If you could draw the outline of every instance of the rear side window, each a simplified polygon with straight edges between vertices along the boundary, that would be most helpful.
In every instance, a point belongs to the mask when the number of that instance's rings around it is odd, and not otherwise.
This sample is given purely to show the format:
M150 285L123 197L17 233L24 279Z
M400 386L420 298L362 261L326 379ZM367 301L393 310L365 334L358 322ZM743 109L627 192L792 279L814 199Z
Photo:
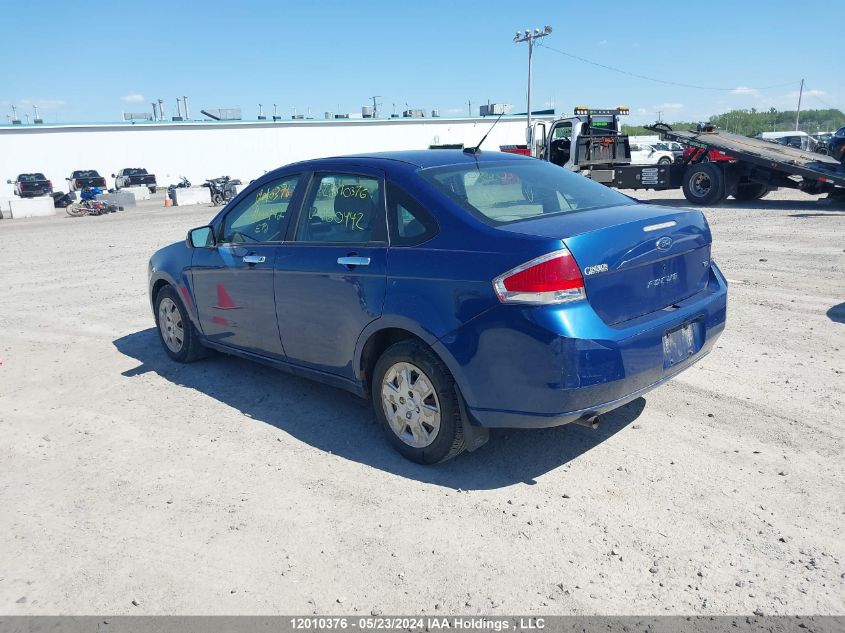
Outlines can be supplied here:
M622 205L635 204L632 199L609 188L545 161L527 159L519 162L472 163L423 170L418 173L436 188L477 218L493 226L532 219L546 215L585 211L591 209Z
M300 215L295 241L302 242L362 244L384 240L386 235L382 182L380 178L371 176L335 173L321 173L316 175L306 202Z
M438 231L438 226L435 219L426 209L404 190L392 183L387 184L387 201L390 224L391 245L400 246L409 246L419 244L433 237Z

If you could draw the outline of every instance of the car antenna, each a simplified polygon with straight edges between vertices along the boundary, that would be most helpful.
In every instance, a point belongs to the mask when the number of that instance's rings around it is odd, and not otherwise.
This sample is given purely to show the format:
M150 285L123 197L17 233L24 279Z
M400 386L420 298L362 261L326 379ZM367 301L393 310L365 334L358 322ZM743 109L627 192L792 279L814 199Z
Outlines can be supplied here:
M463 153L471 155L476 155L480 154L480 148L486 139L489 134L503 116L505 112L502 112L484 136L480 141L477 146L469 148L464 148Z

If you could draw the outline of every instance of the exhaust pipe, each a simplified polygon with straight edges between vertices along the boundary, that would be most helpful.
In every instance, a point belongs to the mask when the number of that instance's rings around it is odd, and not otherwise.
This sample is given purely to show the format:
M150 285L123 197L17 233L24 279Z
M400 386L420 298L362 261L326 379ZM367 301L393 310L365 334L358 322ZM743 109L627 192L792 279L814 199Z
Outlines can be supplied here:
M599 424L599 416L595 415L591 416L585 417L574 421L573 424L577 424L583 426L593 429L598 428Z

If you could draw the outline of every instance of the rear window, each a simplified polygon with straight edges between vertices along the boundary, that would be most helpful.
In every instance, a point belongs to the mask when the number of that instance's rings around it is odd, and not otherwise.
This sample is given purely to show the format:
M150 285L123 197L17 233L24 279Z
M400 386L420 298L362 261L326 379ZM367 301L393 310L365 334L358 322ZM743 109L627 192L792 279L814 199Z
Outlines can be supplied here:
M620 205L635 204L634 200L609 188L550 163L538 160L527 160L512 163L470 164L425 169L418 172L423 178L474 216L490 225L501 225L536 218L540 216L582 211Z
M17 178L21 182L33 182L42 180L46 180L45 176L40 173L33 173L31 174L22 174Z
M129 168L124 170L124 175L130 176L139 175L146 175L147 173L146 169L140 168Z
M98 171L94 170L83 170L74 172L74 178L86 178L99 177Z

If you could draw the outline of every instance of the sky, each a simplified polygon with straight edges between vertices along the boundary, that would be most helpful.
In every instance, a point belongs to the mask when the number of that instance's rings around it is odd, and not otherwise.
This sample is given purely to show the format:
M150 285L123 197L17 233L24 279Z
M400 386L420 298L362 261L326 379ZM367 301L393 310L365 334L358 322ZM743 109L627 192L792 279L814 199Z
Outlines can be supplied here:
M382 114L409 107L440 110L441 116L463 116L489 100L526 111L528 45L512 43L515 31L552 25L553 31L534 52L532 108L553 107L568 114L576 104L596 108L630 106L629 123L653 122L661 111L663 120L701 120L733 108L796 109L800 79L806 79L802 108L845 108L842 38L834 34L845 21L844 0L711 0L702 8L687 2L655 0L582 2L570 1L339 1L333 0L267 1L139 2L40 0L35 20L29 4L0 0L0 15L6 23L0 43L0 112L4 118L15 104L22 120L35 103L46 122L116 121L124 111L150 112L152 100L164 99L165 115L175 115L176 97L187 94L193 118L200 118L199 109L240 106L245 120L257 117L259 102L269 115L275 102L285 118L292 113L357 112L377 94ZM575 59L572 55L643 77L616 72Z

